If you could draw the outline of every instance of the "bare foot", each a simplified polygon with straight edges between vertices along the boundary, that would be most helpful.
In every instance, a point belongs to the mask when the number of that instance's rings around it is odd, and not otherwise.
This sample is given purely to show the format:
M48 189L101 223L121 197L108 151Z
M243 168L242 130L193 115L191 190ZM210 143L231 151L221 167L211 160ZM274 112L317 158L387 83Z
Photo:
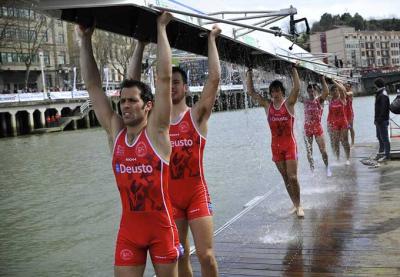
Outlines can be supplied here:
M296 213L299 218L303 218L304 216L304 211L302 207L300 206L299 206L296 211Z

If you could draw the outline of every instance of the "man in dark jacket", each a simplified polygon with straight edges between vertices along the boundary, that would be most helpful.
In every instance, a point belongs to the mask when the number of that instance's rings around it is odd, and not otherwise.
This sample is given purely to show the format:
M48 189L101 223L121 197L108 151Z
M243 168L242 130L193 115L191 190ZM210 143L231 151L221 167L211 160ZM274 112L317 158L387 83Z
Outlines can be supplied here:
M388 95L386 90L384 80L381 78L379 78L374 81L374 83L377 88L376 96L375 101L375 110L374 123L376 126L376 131L379 144L378 162L382 162L390 159L390 145L388 133L389 119L389 109L390 103Z

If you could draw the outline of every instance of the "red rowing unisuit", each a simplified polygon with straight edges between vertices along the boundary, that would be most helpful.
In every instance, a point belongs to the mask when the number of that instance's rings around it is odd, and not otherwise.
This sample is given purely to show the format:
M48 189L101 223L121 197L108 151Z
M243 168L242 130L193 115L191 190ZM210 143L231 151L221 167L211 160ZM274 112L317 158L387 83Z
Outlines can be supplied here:
M334 130L336 131L341 130L348 128L348 123L346 117L344 108L345 104L339 99L334 99L330 101L329 106L328 118L327 119L329 129Z
M312 100L305 100L304 103L304 124L305 134L308 138L309 137L313 136L318 137L323 135L323 130L321 122L322 112L323 112L323 108L320 103L319 99L314 99Z
M267 115L272 137L271 146L273 155L272 160L275 162L290 160L297 160L297 150L296 141L294 137L293 131L294 121L294 116L289 113L286 106L286 99L282 104L279 109L276 109L272 102L269 106L268 113Z
M142 130L132 145L127 142L127 130L123 129L117 137L114 146L112 165L122 203L122 215L116 244L115 259L115 265L121 266L136 265L142 265L146 263L147 249L149 250L153 263L170 263L176 261L179 255L178 249L179 245L177 230L172 217L172 209L168 193L168 182L169 168L168 163L158 155L148 138L146 130Z
M208 216L212 215L212 211L210 199L207 186L204 178L203 169L203 154L206 140L197 129L192 117L192 110L188 109L182 116L178 122L170 125L170 137L172 148L172 152L170 162L170 174L169 191L174 211L174 219L186 219L191 220L200 217Z
M346 118L349 124L351 124L353 123L354 115L352 104L352 97L347 96L346 101L345 110Z

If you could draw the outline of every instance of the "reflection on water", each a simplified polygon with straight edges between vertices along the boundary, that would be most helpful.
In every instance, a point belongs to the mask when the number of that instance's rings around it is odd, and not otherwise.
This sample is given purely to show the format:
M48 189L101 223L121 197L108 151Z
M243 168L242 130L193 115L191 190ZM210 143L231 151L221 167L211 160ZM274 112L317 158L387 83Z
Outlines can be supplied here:
M113 268L114 243L119 222L120 212L120 201L111 167L111 159L105 134L101 129L78 131L4 139L0 140L0 174L1 178L0 195L0 276L112 276ZM282 187L282 181L271 160L270 145L270 136L264 111L260 108L243 111L215 113L209 121L209 132L205 155L205 173L214 207L216 229L236 214L241 211L244 204L254 197ZM355 98L354 104L355 116L356 142L369 142L374 140L373 118L373 97ZM303 174L310 174L302 138L302 105L298 104L297 111L296 133L300 153L299 164L299 176L301 182ZM318 150L314 149L317 170L323 166ZM311 190L304 192L312 194L320 192ZM323 119L326 120L326 107Z

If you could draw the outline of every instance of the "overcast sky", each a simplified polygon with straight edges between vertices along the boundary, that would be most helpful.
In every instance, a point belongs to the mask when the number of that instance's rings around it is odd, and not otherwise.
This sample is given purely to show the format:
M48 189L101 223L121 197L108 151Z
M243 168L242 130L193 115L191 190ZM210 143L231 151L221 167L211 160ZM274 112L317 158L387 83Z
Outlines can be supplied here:
M377 18L375 19L388 18L400 18L400 0L330 0L298 0L294 1L280 0L178 0L179 2L184 3L205 12L226 11L263 10L276 10L288 8L292 5L297 9L297 14L295 18L307 17L311 27L313 22L318 21L323 13L327 12L331 14L341 14L348 12L353 16L357 11L364 19Z

